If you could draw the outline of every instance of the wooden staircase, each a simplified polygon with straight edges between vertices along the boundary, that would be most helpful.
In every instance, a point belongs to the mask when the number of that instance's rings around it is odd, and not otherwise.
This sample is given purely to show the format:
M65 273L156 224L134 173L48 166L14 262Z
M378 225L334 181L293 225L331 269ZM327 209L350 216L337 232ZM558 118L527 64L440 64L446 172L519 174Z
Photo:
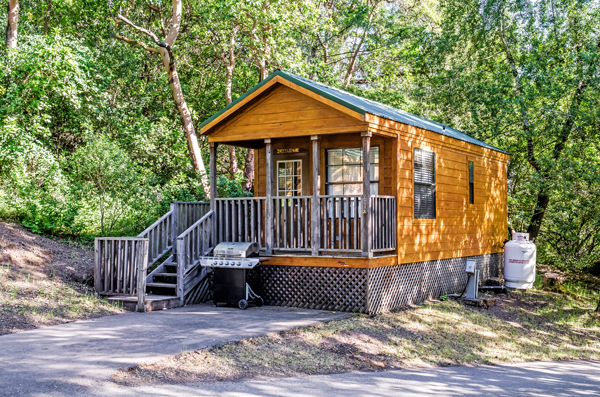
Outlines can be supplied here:
M178 307L188 304L200 303L209 299L209 281L206 270L199 265L199 257L210 254L215 244L213 233L213 211L209 211L208 203L172 203L170 211L139 235L135 237L97 238L95 242L95 270L94 285L97 292L111 302L132 310L149 311ZM156 266L149 274L147 268Z

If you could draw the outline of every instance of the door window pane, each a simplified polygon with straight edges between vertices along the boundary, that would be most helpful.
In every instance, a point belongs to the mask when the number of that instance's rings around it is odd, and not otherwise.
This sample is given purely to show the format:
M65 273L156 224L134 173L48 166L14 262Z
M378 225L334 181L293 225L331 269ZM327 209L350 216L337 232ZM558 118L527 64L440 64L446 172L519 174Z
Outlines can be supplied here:
M281 163L278 163L278 173L276 173L280 176L285 176L286 172L285 169L285 164Z
M302 194L302 160L287 160L285 161L278 161L277 164L278 175L277 182L277 196L298 196Z

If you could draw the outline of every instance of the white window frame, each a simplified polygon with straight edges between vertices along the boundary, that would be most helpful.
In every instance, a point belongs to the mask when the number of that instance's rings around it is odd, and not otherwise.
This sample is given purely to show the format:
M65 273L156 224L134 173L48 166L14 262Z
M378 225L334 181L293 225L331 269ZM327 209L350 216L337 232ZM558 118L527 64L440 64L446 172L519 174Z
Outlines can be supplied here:
M327 180L328 167L337 165L327 165L327 160L328 150L352 149L361 150L362 154L362 147L347 147L339 148L335 147L325 149L325 190L327 195L331 195L327 191L329 186L340 185L342 186L354 184L358 185L363 183L361 173L361 180L353 182L332 182ZM376 193L371 192L371 195L375 196L380 194L382 181L381 178L382 167L381 166L381 148L378 144L374 146L371 146L371 150L376 147L378 156L377 158L378 162L374 163L371 163L371 168L372 170L374 165L378 166L379 168L378 178L370 182L369 186L373 185L377 185ZM364 161L361 157L361 163L342 164L342 166L360 166L362 173L363 161ZM347 195L342 194L343 197Z
M302 169L303 165L302 163L302 159L294 159L290 160L278 160L276 163L276 167L277 189L277 197L298 197L296 196L279 195L281 190L285 192L291 191L286 189L280 189L279 182L280 178L279 173L279 163L293 163L298 162L300 165L299 170L300 168L300 174L290 176L292 177L296 176L300 178L300 183L299 196L301 196L303 191L303 180ZM294 189L294 191L296 190L298 189Z

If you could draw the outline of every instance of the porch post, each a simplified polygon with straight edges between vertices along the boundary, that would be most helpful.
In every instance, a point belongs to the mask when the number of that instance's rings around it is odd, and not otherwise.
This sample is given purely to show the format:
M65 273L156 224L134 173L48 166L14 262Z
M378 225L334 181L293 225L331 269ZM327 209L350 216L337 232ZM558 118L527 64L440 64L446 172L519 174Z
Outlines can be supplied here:
M217 179L216 175L217 163L217 153L218 143L214 142L209 142L210 154L209 164L210 172L210 210L213 211L211 236L212 242L212 246L216 246L218 237L216 209L217 187Z
M320 247L321 238L320 207L319 199L321 182L320 179L320 153L319 136L315 135L311 136L312 148L312 188L311 211L311 240L312 256L318 256Z
M265 139L266 149L266 186L265 231L265 238L266 254L271 255L273 252L273 234L274 222L273 192L273 152L271 139Z
M362 150L363 172L363 194L362 199L363 203L362 223L361 227L362 231L362 257L372 257L371 246L371 237L372 231L370 205L370 200L371 196L370 191L370 142L371 132L365 132L361 133L362 139Z

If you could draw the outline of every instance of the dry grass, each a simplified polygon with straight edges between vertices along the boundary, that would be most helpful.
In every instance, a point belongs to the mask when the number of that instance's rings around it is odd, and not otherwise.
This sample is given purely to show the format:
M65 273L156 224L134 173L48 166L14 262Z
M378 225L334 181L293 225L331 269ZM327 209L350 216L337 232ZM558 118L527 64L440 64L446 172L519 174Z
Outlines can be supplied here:
M122 313L123 310L111 305L97 297L92 288L81 282L87 280L93 265L93 254L91 248L70 244L34 234L17 225L0 222L0 335L18 332L45 326L114 314Z
M489 311L464 306L456 301L430 302L408 310L372 317L357 315L347 319L268 336L245 340L216 348L187 353L156 363L119 371L113 378L115 382L125 385L256 379L307 374L323 374L356 371L378 371L393 368L512 362L538 360L585 359L600 360L600 317L589 314L594 301L586 298L575 300L541 291L515 293L500 299L498 305Z

